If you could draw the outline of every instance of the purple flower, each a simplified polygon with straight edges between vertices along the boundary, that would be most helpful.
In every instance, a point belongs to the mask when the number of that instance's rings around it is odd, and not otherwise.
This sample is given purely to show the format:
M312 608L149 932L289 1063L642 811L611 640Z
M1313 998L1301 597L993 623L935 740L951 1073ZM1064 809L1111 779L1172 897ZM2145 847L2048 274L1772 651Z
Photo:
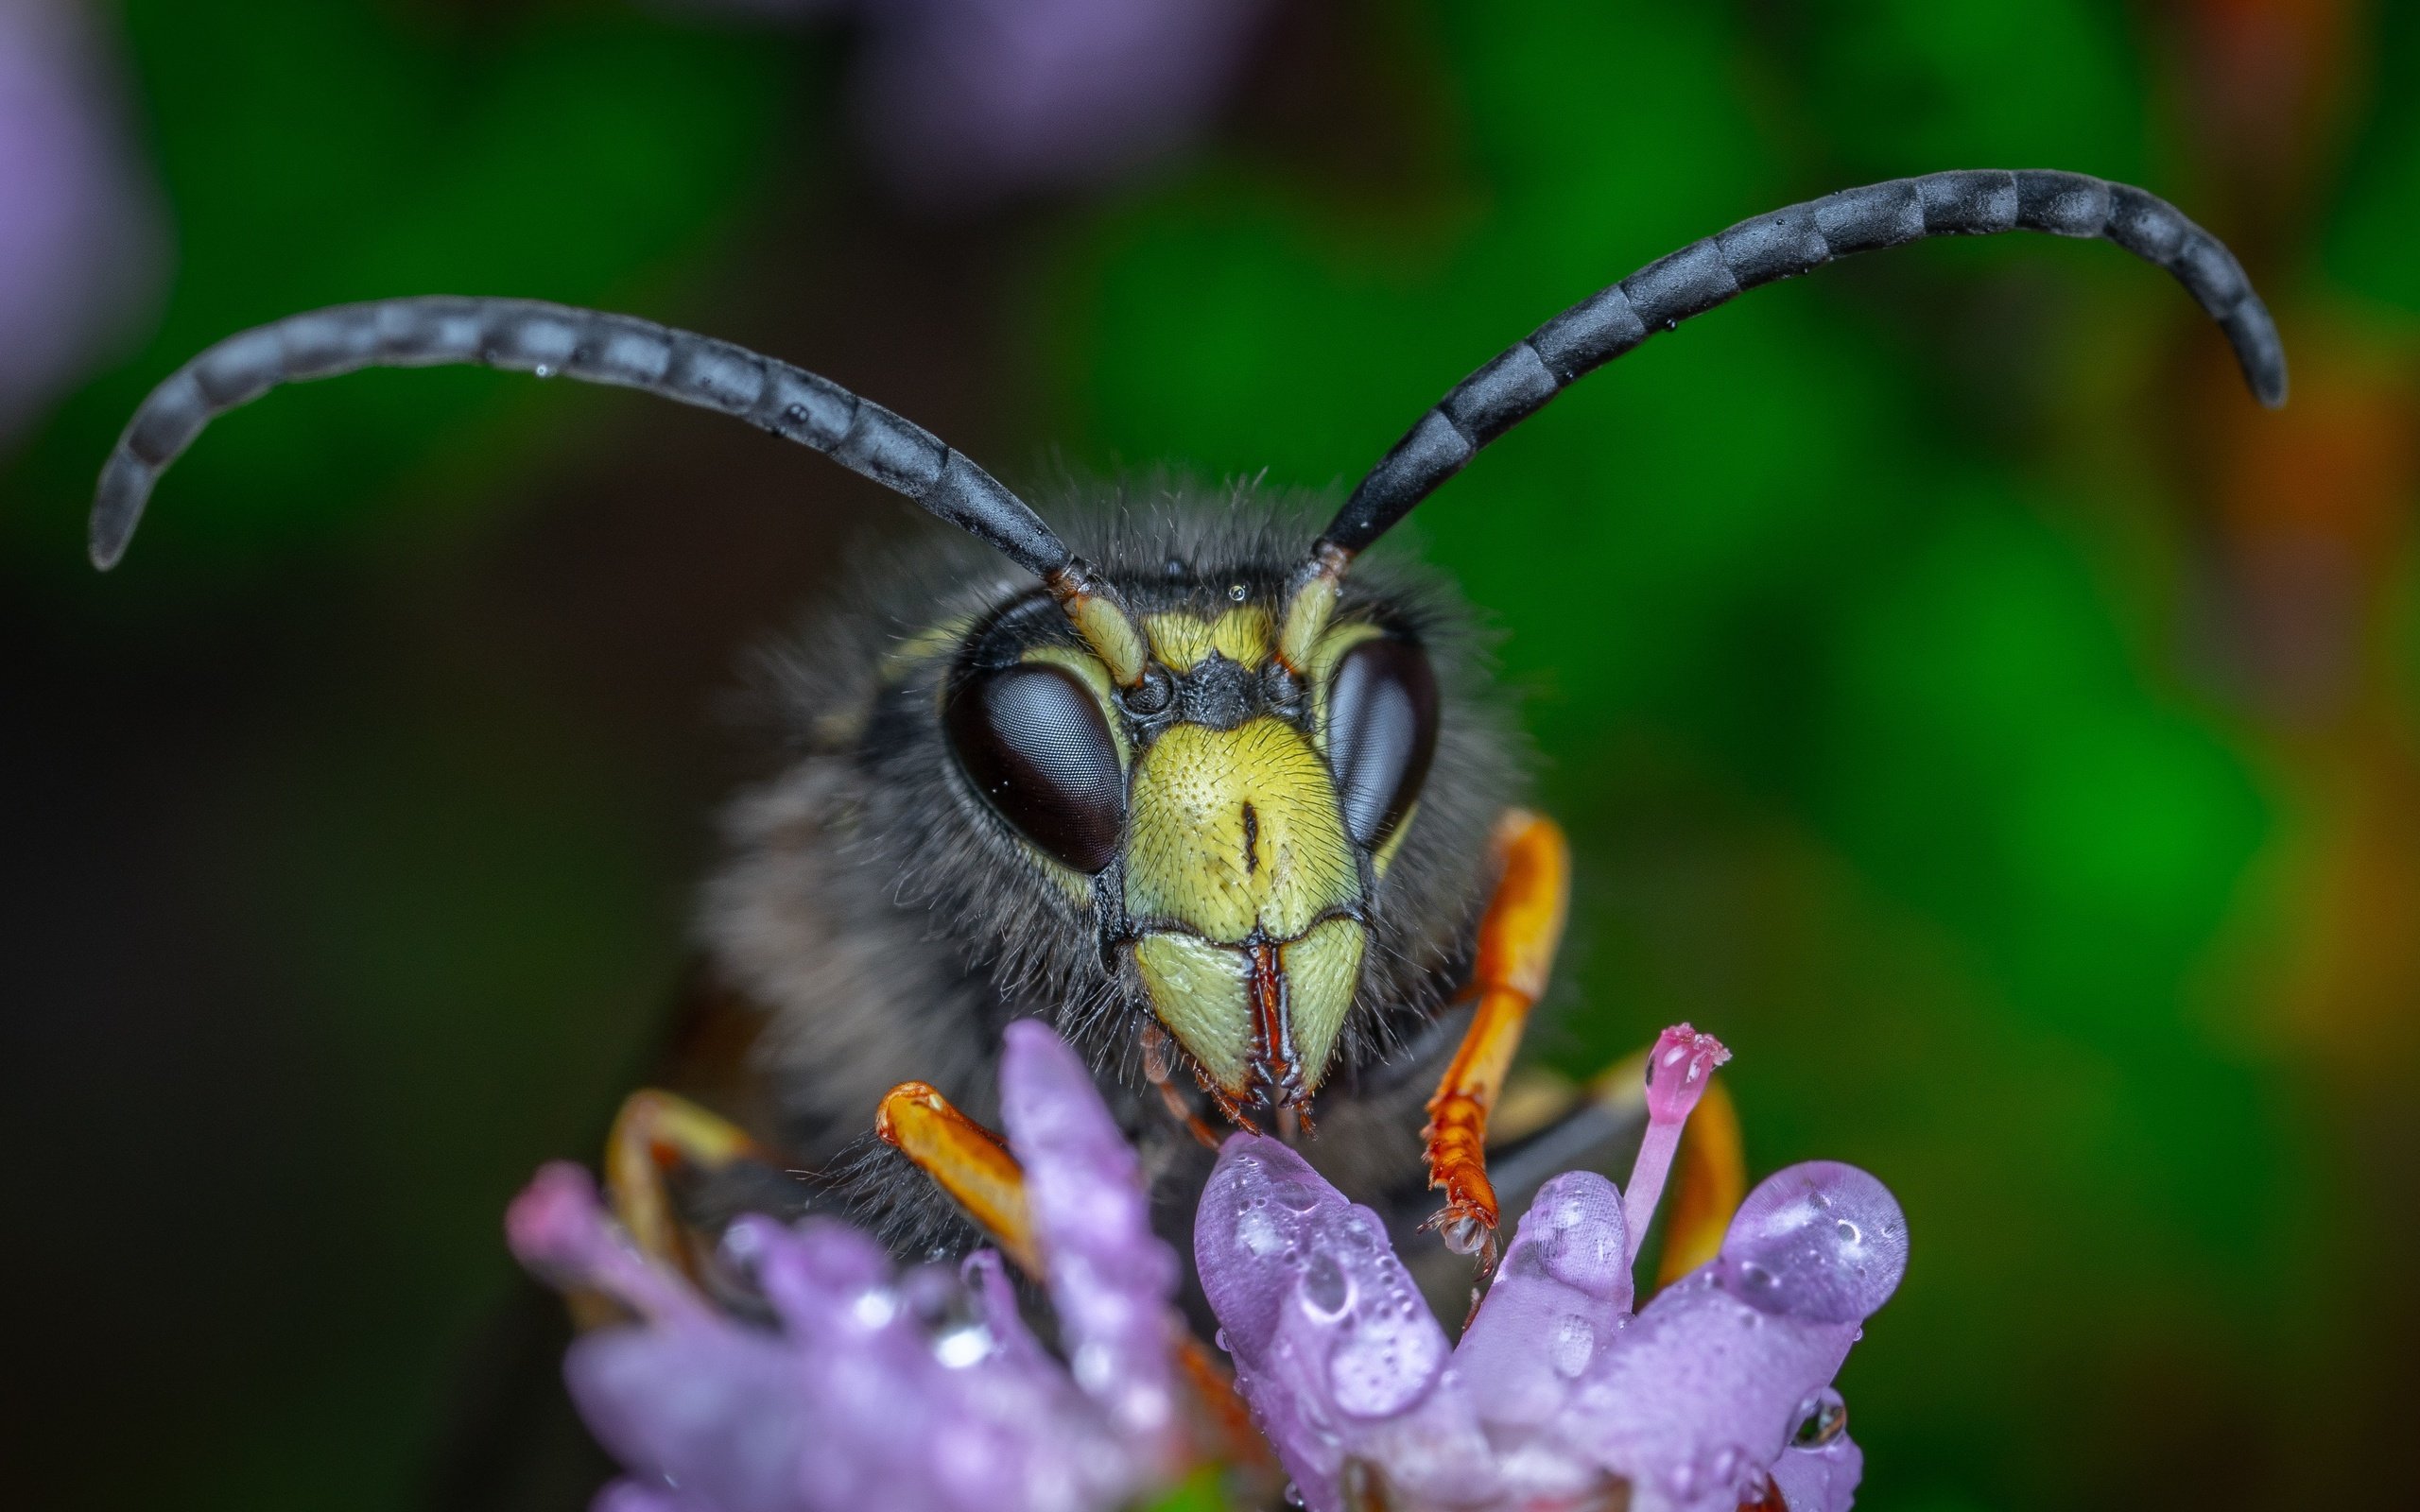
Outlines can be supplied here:
M1725 1512L1777 1486L1793 1512L1840 1512L1849 1506L1861 1465L1830 1383L1864 1320L1894 1291L1906 1264L1905 1222L1895 1202L1876 1179L1849 1166L1819 1161L1785 1169L1755 1188L1733 1220L1718 1257L1633 1313L1632 1264L1684 1120L1725 1052L1684 1025L1664 1035L1650 1059L1651 1130L1631 1182L1634 1205L1598 1174L1572 1171L1547 1182L1523 1218L1491 1291L1458 1346L1450 1345L1369 1210L1352 1205L1282 1143L1250 1135L1230 1139L1205 1191L1196 1226L1197 1264L1248 1402L1312 1512L1373 1503L1393 1508L1574 1508L1602 1505L1626 1485L1633 1512Z
M1728 1052L1684 1025L1665 1033L1649 1058L1650 1129L1630 1183L1632 1201L1595 1173L1566 1172L1541 1188L1460 1345L1450 1344L1369 1210L1352 1205L1281 1142L1239 1134L1225 1144L1196 1215L1196 1260L1246 1401L1312 1512L1631 1508L1634 1512L1720 1512L1776 1496L1793 1512L1845 1512L1862 1469L1832 1379L1866 1318L1891 1296L1905 1267L1905 1223L1887 1190L1853 1167L1817 1162L1783 1170L1750 1194L1714 1260L1633 1313L1632 1266L1685 1120ZM548 1165L511 1206L507 1233L524 1263L566 1289L603 1297L636 1318L580 1337L565 1364L569 1387L588 1425L631 1473L599 1496L597 1512L835 1512L875 1505L903 1512L1108 1512L1168 1485L1185 1469L1194 1439L1180 1405L1176 1256L1150 1232L1141 1174L1080 1060L1044 1025L1024 1022L1007 1030L1001 1099L1066 1366L1028 1331L997 1254L899 1271L867 1235L831 1221L742 1219L727 1235L721 1261L760 1297L770 1323L735 1317L631 1245L577 1166Z
M735 9L856 16L866 36L853 88L857 111L878 162L895 187L935 208L963 208L1015 190L1087 188L1187 141L1206 123L1234 77L1266 0L718 0Z
M76 377L108 341L146 310L160 261L157 206L125 140L117 102L82 7L60 0L0 0L0 440Z
M907 1512L1085 1512L1117 1505L1173 1472L1182 1448L1171 1362L1177 1257L1151 1233L1138 1168L1079 1059L1046 1026L1026 1022L1010 1028L1001 1084L1011 1141L1024 1166L1035 1234L1072 1370L1054 1360L1023 1323L998 1255L979 1251L956 1271L931 1265L897 1272L873 1239L841 1224L809 1217L793 1228L745 1218L728 1232L724 1258L761 1292L775 1326L743 1322L713 1307L678 1274L640 1255L602 1211L593 1182L575 1165L548 1165L511 1206L507 1235L522 1262L562 1287L604 1294L638 1316L637 1325L597 1329L575 1342L565 1378L585 1421L631 1474L599 1499L600 1512L840 1512L876 1506Z

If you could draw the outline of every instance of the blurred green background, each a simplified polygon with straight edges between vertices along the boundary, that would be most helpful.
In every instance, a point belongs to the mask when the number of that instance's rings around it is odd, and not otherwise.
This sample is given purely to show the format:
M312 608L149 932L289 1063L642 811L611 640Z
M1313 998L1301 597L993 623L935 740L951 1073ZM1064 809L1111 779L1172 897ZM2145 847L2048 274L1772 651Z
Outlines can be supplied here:
M1460 375L1564 305L1702 233L1827 189L1945 166L2060 166L2145 183L2233 242L2271 300L2293 361L2293 404L2261 413L2188 298L2115 249L2027 237L1907 249L1753 295L1597 375L1454 481L1416 521L1421 545L1490 610L1580 862L1568 1020L1544 1052L1584 1070L1683 1016L1726 1038L1755 1169L1824 1155L1871 1167L1907 1205L1914 1264L1842 1377L1879 1511L2394 1504L2420 1296L2396 1268L2420 1242L2420 10L2332 0L1782 0L1245 5L1201 114L1130 163L934 193L876 108L922 57L871 22L602 0L130 0L90 13L95 87L120 111L158 256L116 296L121 320L0 441L0 821L5 824L9 1366L0 1377L11 1494L57 1508L466 1505L434 1460L482 1324L512 1285L498 1214L538 1160L585 1153L640 1065L684 955L687 888L710 853L712 805L761 761L716 713L737 657L833 585L847 548L938 529L868 483L713 417L487 372L376 373L283 393L219 424L170 478L125 568L104 580L83 563L82 513L94 469L146 386L218 335L311 304L392 293L488 292L600 303L710 331L807 364L917 419L1011 479L1159 464L1319 487L1348 483Z

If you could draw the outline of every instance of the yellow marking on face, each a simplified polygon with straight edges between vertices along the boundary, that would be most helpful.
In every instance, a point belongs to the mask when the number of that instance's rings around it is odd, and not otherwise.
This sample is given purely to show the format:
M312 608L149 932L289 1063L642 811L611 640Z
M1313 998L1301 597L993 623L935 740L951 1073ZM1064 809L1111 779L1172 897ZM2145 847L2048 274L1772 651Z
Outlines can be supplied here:
M1335 572L1321 572L1301 586L1286 606L1280 650L1288 665L1299 671L1307 669L1328 629L1328 626L1340 598L1340 563Z
M1305 1091L1318 1088L1355 995L1366 936L1360 923L1347 919L1331 919L1315 926L1302 938L1280 949L1281 964L1287 975L1290 1022L1296 1058L1304 1072Z
M974 622L969 616L958 615L908 635L884 654L879 665L879 676L886 683L894 683L905 679L921 663L935 659L954 655L973 627Z
M1174 672L1189 672L1214 651L1248 668L1256 668L1267 659L1272 647L1273 628L1269 610L1256 603L1233 607L1211 621L1183 610L1145 615L1145 626L1154 657Z
M1380 637L1383 633L1377 627L1366 624L1352 624L1338 628L1320 643L1313 653L1306 674L1312 694L1314 732L1321 748L1325 749L1328 732L1328 697L1335 668L1344 654L1362 643Z
M1273 631L1269 610L1258 605L1243 605L1226 611L1212 626L1212 648L1247 668L1256 668L1266 660L1272 648Z
M1147 645L1132 619L1120 607L1102 597L1089 596L1074 599L1070 612L1080 634L1100 658L1114 679L1122 685L1130 685L1139 679L1148 655Z
M1416 800L1407 808L1392 833L1383 842L1373 857L1373 869L1375 876L1381 879L1386 875L1411 827L1419 809L1419 804Z
M1357 900L1359 873L1326 763L1296 728L1263 714L1227 731L1184 723L1169 727L1142 755L1132 779L1126 876L1127 912L1139 922L1177 921L1216 943L1241 944L1256 928L1277 942L1296 939L1322 915Z
M1253 1018L1248 998L1249 962L1243 952L1213 945L1191 935L1154 931L1144 936L1135 948L1136 962L1156 1016L1221 1087L1239 1090L1246 1083L1252 1048Z

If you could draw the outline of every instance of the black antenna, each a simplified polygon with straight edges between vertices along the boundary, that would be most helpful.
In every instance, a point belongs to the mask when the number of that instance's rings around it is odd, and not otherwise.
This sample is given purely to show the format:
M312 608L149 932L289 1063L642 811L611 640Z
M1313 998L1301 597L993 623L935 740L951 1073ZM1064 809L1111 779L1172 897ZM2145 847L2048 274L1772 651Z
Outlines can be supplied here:
M1983 235L2021 230L2106 240L2170 272L2225 332L2252 392L2269 408L2285 403L2286 361L2274 323L2230 250L2169 204L2146 191L2078 174L2050 171L1951 171L1851 189L1757 216L1657 261L1567 310L1465 379L1418 422L1355 488L1299 576L1332 583L1346 558L1369 545L1466 464L1478 450L1545 405L1570 383L1648 339L1760 284L1807 272L1846 255L1947 234Z
M217 342L164 381L136 410L101 472L90 524L90 552L95 566L108 570L122 557L159 476L212 420L284 383L336 376L370 368L469 364L627 387L743 419L775 436L801 443L909 498L1046 579L1063 601L1103 592L1033 510L977 464L898 415L808 371L726 342L623 316L527 300L429 296L336 306L290 317Z

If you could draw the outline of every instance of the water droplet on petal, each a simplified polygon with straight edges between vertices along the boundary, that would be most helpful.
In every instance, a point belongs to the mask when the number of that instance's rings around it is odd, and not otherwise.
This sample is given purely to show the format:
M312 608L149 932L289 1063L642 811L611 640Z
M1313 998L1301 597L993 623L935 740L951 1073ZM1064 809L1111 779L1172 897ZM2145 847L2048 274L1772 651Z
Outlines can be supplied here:
M899 1312L897 1299L888 1289L874 1288L860 1293L852 1303L851 1314L858 1325L870 1331L878 1330L888 1325Z
M980 1324L968 1324L949 1329L934 1337L932 1347L934 1355L945 1368L956 1369L967 1367L981 1361L994 1351L994 1341L989 1330Z
M1331 1321L1343 1315L1355 1300L1353 1283L1333 1257L1322 1251L1313 1254L1301 1280L1300 1292L1306 1313L1322 1321Z
M1846 1428L1847 1411L1844 1400L1837 1390L1827 1386L1803 1400L1796 1410L1789 1441L1792 1448L1818 1449L1837 1439Z
M1557 1374L1567 1380L1575 1379L1584 1371L1595 1351L1596 1339L1594 1331L1586 1318L1577 1314L1567 1314L1562 1318L1550 1346L1550 1362Z
M1236 1242L1253 1257L1265 1259L1278 1252L1284 1246L1284 1237L1268 1215L1255 1209L1247 1208L1238 1217L1236 1227Z

